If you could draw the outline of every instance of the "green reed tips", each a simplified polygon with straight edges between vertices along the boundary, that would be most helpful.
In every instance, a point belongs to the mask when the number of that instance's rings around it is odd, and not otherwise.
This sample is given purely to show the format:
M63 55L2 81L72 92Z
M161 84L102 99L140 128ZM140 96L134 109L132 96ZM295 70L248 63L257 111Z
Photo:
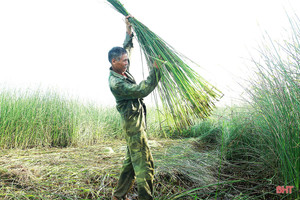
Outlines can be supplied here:
M143 51L146 60L149 66L153 65L153 62L156 62L160 70L162 77L157 89L157 91L162 102L164 114L167 116L171 115L171 118L166 117L169 121L169 125L174 124L176 129L180 130L189 126L192 125L195 119L202 119L208 117L213 109L215 101L219 100L223 94L219 90L214 87L192 69L185 61L190 61L190 60L178 52L157 35L135 18L129 18L130 23L131 23L137 39L140 46ZM129 14L122 4L117 0L108 0L116 10L125 16L129 15Z

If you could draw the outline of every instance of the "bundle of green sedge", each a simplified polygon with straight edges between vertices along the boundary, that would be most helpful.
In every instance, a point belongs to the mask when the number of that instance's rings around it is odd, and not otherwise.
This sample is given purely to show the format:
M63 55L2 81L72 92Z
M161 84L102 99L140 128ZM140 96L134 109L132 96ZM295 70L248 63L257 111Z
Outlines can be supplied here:
M191 68L184 60L189 61L190 60L178 52L161 38L150 30L143 24L135 18L132 17L128 18L134 31L140 47L143 51L144 56L149 66L155 62L159 67L161 75L161 80L157 88L157 91L161 100L164 116L172 116L167 118L168 126L177 128L179 131L190 126L198 119L203 119L209 116L214 107L214 102L220 99L222 95L221 92L210 84ZM116 10L125 16L128 16L129 14L122 4L117 0L108 0ZM156 99L156 104L158 107L158 102Z

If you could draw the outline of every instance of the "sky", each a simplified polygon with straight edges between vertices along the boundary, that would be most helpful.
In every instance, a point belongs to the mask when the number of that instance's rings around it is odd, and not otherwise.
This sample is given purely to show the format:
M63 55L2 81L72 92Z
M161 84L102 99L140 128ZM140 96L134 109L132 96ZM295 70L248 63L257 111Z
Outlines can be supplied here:
M115 100L109 89L108 82L109 69L110 65L107 58L108 51L115 46L121 46L125 37L125 28L124 17L113 9L107 1L102 0L0 0L0 87L13 88L54 88L66 94L102 105L115 106ZM262 33L266 31L275 39L284 39L284 30L289 28L288 19L286 13L300 13L300 1L296 0L203 0L187 0L183 1L165 0L121 0L127 10L135 17L177 50L201 66L196 71L225 94L220 103L228 106L239 100L243 91L241 86L251 73L251 63L249 59L257 53L257 48L262 38ZM147 67L142 65L138 43L134 40L134 48L131 60L131 72L139 83L147 76ZM147 97L146 102L152 103L152 97ZM145 71L143 76L143 67Z

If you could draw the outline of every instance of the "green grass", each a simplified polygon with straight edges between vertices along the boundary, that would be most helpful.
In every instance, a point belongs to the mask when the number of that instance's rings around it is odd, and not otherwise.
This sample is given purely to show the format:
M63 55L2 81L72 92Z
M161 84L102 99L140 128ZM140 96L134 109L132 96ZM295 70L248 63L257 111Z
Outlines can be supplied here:
M27 89L23 90L2 88L0 91L0 148L18 148L47 147L59 147L74 146L90 144L90 145L100 143L104 140L115 138L123 138L122 121L115 107L103 107L91 102L87 103L83 103L76 99L50 89L46 90L33 90ZM147 112L148 130L147 132L150 137L158 137L162 136L166 137L165 132L168 128L167 123L158 123L158 114L154 108L149 107ZM159 116L163 119L163 115Z
M44 91L38 90L34 91L28 90L10 90L3 88L0 93L0 119L0 148L10 148L49 147L64 147L72 145L97 143L107 137L113 136L118 137L121 130L119 115L114 108L108 108L98 107L93 104L83 104L78 101L70 99L63 95L51 90Z
M252 105L258 114L258 119L255 126L260 130L261 136L270 152L276 159L278 165L277 174L280 185L289 185L294 186L296 191L300 191L300 139L299 135L300 131L300 79L299 75L300 69L299 61L300 57L300 20L295 16L289 18L291 25L291 32L284 41L274 41L266 34L264 42L264 46L260 48L261 59L254 62L257 68L257 78L252 83L252 88L249 92L252 101ZM300 194L295 193L294 197L300 198Z
M236 107L216 110L213 116L205 121L201 121L196 125L180 133L164 131L169 138L177 138L173 140L165 140L161 138L160 128L166 126L155 121L157 113L154 109L150 109L148 125L149 129L148 134L150 139L155 139L159 145L151 148L156 164L156 182L155 193L156 199L208 199L216 196L220 197L252 199L259 194L266 198L272 194L272 198L277 197L275 187L282 175L278 175L277 160L270 156L269 148L261 136L260 130L257 126L260 119L256 117L249 107ZM111 108L100 108L93 105L81 104L77 101L55 97L56 101L52 100L46 102L50 108L54 108L57 104L50 106L49 102L65 101L59 105L70 105L68 112L73 112L74 120L66 121L74 124L68 126L58 122L57 126L73 127L66 147L62 149L59 142L56 149L52 143L42 141L46 134L31 134L30 140L26 140L26 133L30 135L29 130L40 130L39 126L43 127L54 123L46 117L54 115L48 114L42 118L42 112L34 113L31 106L29 111L24 108L24 110L32 113L23 116L38 116L51 124L33 123L29 129L23 128L23 133L18 132L26 141L18 140L22 143L13 145L6 144L1 146L8 148L18 147L17 149L3 150L0 162L0 171L2 182L0 191L4 199L22 199L31 198L30 195L37 199L80 199L84 198L89 199L105 198L110 195L116 183L124 154L121 147L126 144L122 137L122 132L118 114ZM44 105L37 100L37 94L42 98L44 93L40 91L29 94L37 105ZM107 154L104 150L107 145L114 149L115 154ZM25 93L18 97L18 102L26 102ZM53 138L65 133L59 131L54 134ZM68 113L54 109L49 111L60 113ZM5 97L14 97L6 92ZM12 120L15 115L6 115ZM8 137L8 132L0 138ZM7 113L13 112L7 107ZM26 117L17 119L26 121ZM63 136L62 139L55 141L61 141L67 137ZM10 102L10 107L16 104ZM56 130L66 130L61 127ZM18 135L14 131L11 135ZM23 103L16 105L29 105ZM25 150L17 150L21 147ZM46 97L51 99L50 94Z

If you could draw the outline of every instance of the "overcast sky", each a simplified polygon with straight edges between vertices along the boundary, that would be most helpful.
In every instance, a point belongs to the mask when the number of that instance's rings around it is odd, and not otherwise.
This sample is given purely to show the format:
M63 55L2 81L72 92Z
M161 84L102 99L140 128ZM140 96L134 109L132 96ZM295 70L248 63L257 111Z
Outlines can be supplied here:
M22 88L48 87L57 89L83 99L90 100L105 105L115 105L115 101L108 87L109 64L106 53L114 46L121 46L125 37L125 28L124 17L113 9L105 0L0 0L0 85L5 87ZM266 31L274 38L282 38L284 34L284 28L288 28L288 21L285 11L289 13L299 13L300 5L299 0L194 0L177 1L173 0L124 0L121 1L129 12L176 49L200 65L202 69L197 69L201 75L219 88L225 93L224 103L230 104L238 95L240 91L238 83L247 76L246 70L249 66L250 53L255 55L255 49L261 40L262 31ZM140 52L137 41L134 41L135 48L132 57L131 71L138 81L143 80L140 58ZM146 99L150 103L151 98Z

